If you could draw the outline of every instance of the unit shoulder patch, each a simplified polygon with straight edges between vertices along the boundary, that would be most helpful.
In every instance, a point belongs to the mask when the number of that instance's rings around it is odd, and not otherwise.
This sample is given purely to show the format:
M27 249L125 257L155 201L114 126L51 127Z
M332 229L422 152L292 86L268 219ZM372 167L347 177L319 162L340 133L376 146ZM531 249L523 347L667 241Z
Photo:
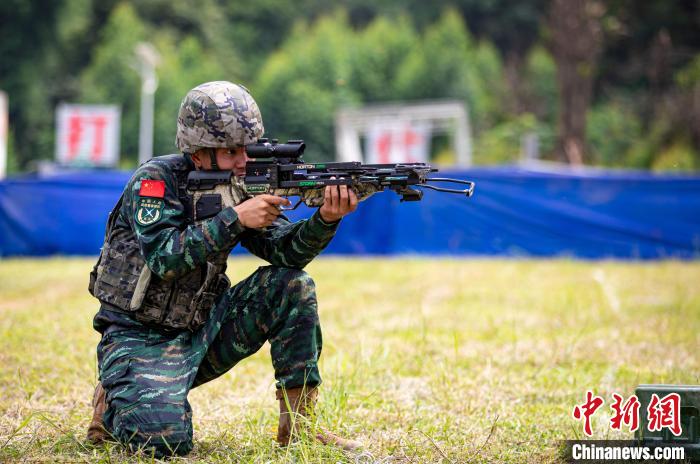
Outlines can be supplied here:
M135 219L139 225L145 226L153 224L160 220L162 216L163 200L158 198L152 198L149 197L145 198L141 198L136 212Z

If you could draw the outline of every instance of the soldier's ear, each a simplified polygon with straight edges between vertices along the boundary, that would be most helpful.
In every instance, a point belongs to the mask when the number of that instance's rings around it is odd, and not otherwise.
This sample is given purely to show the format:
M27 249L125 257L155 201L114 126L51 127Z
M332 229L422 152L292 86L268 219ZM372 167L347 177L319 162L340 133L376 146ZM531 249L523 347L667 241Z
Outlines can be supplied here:
M201 150L198 150L194 153L190 155L191 158L193 163L197 169L202 169L203 165L203 159L205 154L204 150L199 149Z

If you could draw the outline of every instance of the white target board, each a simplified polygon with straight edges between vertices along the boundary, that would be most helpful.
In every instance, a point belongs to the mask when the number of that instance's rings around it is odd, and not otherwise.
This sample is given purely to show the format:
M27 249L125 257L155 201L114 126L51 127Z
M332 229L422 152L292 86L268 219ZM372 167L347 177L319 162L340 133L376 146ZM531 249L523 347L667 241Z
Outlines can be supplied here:
M428 125L418 123L405 122L401 123L376 124L367 133L367 139L366 154L367 162L372 164L428 162L430 146L430 129Z
M120 107L114 105L90 105L60 104L57 108L56 161L62 165L88 167L115 167L119 162Z
M455 164L466 167L471 165L471 133L467 109L464 102L456 100L440 100L436 101L393 103L375 105L371 104L360 108L342 108L337 111L335 121L336 159L340 161L363 161L374 164L422 162L430 161L431 139L434 135L447 135L451 141L452 149L456 156ZM364 139L364 154L362 148L362 139Z

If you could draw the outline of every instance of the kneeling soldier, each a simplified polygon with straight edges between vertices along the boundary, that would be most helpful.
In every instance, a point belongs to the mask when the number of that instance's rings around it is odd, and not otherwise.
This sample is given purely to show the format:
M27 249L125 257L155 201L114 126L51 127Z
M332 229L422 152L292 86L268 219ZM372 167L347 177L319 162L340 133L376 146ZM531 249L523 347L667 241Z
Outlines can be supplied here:
M183 154L156 157L137 168L108 220L104 246L90 279L90 291L102 303L93 323L102 336L97 348L100 382L95 389L93 418L88 431L88 440L97 443L111 436L135 450L144 449L158 457L187 454L192 448L192 411L187 399L189 390L224 374L241 360L255 353L269 340L280 408L277 442L285 446L297 431L292 414L311 415L321 379L317 365L322 346L314 281L302 269L329 244L343 216L357 209L357 196L345 186L326 187L324 204L309 219L291 223L280 212L280 206L290 204L287 199L269 195L248 198L242 190L223 197L219 208L200 212L185 184L191 170L229 170L239 177L244 175L247 158L245 146L256 141L264 132L259 107L244 87L228 82L209 82L192 89L183 100L178 116L176 144ZM270 264L232 287L225 273L229 253L238 243ZM351 450L360 445L322 430L315 439Z

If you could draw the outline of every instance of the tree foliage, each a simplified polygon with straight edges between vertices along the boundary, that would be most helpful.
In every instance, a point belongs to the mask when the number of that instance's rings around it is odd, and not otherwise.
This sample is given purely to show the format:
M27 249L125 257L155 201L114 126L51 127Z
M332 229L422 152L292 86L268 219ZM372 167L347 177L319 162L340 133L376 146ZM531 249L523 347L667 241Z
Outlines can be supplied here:
M121 152L128 165L136 163L140 80L134 66L134 46L143 40L152 43L160 53L159 86L155 98L155 153L172 152L177 108L187 90L203 81L219 79L238 81L251 88L262 109L267 133L280 138L302 137L309 141L309 155L321 160L334 157L334 112L341 107L381 102L449 98L466 102L475 132L476 160L486 163L514 161L518 155L521 137L529 132L539 133L545 155L554 158L557 146L552 142L558 128L572 128L586 162L615 166L686 168L700 166L700 66L700 6L697 1L576 0L573 4L599 4L603 11L588 24L597 31L595 47L581 47L582 52L593 51L583 62L563 58L578 43L562 27L571 16L571 3L552 0L437 0L429 3L416 0L344 0L342 7L319 0L262 0L254 4L237 0L52 0L7 0L0 3L0 87L10 95L11 141L10 166L27 170L35 160L52 158L54 149L54 110L59 102L118 103L122 109ZM572 96L585 94L583 105L572 105ZM551 13L564 4L561 15Z
M406 15L391 19L379 17L360 30L353 29L344 11L322 18L309 27L301 23L277 52L271 55L262 68L253 90L261 106L268 133L280 138L302 136L309 142L308 155L317 159L332 159L334 143L333 133L334 115L339 107L377 102L453 98L465 101L471 109L475 126L482 129L503 118L500 102L504 95L501 77L501 60L492 45L475 41L468 32L462 19L455 11L447 10L441 18L421 34Z

